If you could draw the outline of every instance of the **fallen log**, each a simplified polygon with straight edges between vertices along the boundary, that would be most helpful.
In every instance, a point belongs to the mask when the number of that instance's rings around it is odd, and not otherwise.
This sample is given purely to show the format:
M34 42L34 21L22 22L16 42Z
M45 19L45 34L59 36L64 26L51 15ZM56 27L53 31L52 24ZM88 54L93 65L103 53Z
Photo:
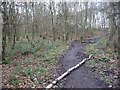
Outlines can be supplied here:
M51 88L56 84L57 84L57 82L64 78L66 76L70 73L81 65L87 60L91 59L92 55L89 55L89 58L86 58L84 59L76 65L67 70L67 71L60 76L49 84L46 88L46 89L50 89Z
M96 43L93 41L81 41L81 43Z

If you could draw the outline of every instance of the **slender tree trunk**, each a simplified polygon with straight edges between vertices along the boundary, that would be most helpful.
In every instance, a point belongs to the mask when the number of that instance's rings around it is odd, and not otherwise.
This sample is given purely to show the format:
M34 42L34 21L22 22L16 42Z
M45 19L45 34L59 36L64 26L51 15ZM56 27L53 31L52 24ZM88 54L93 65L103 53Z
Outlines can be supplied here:
M2 16L3 16L2 19L3 17L3 22L2 35L2 60L5 61L6 59L5 60L6 52L5 54L6 48L6 34L8 23L7 9L7 3L5 2L3 2L3 6L4 10L3 12L4 12Z
M88 2L86 2L85 5L86 10L85 13L85 30L88 30L86 29L87 25L87 16L88 6Z
M18 34L16 32L18 32L16 31L16 22L15 22L16 20L14 20L13 27L14 28L14 35L13 35L13 46L12 47L13 49L15 48L15 44L16 44L16 34ZM14 18L15 19L15 18Z
M117 5L118 11L119 13L118 18L119 16L117 25L118 33L118 51L119 55L118 56L118 60L120 60L120 0ZM120 69L119 71L118 80L118 85L120 89ZM118 68L120 68L120 62L118 62Z
M113 41L113 36L115 35L117 27L116 24L115 18L113 14L115 13L115 6L114 2L110 2L111 9L111 13L112 11L113 13L110 19L110 24L111 28L109 38L107 46L108 45L109 46L114 44L110 41Z
M53 1L52 3L51 0L50 1L50 6L51 18L52 27L53 37L54 42L56 40L55 37L55 31L54 24L53 11L53 7L52 9L53 5Z
M5 58L6 52L5 54L6 46L6 35L5 30L6 32L6 26L4 24L2 32L2 60L5 61L6 60Z
M35 29L35 22L34 18L35 20L34 9L34 2L32 2L32 11L33 9L32 16L32 40L31 45L33 49L35 47L34 42L36 41L34 41Z
M67 29L68 25L67 24L67 13L68 15L67 11L68 12L67 8L67 4L68 3L64 2L64 22L65 34L65 40L67 41L69 38L69 33Z
M17 33L16 28L16 22L17 24L16 20L16 16L15 7L15 3L13 2L11 2L11 16L10 17L12 18L11 21L13 29L14 34L13 35L13 42L12 49L14 49L16 42L16 33L17 35L16 31Z
M29 35L29 30L28 25L29 27L28 23L29 25L28 21L29 17L28 19L28 4L29 3L25 2L25 6L26 14L26 21L25 25L26 25L25 29L26 33L25 31L26 34L27 32L26 37L28 41L29 42L30 42Z

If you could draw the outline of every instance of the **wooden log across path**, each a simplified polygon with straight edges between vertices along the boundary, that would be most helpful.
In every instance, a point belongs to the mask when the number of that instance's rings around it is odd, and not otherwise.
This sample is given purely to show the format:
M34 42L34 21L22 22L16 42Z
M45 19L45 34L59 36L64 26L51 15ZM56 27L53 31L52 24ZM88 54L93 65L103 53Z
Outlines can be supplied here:
M69 74L74 70L76 69L83 64L86 60L90 60L92 56L93 55L89 55L89 58L86 58L84 59L76 65L67 70L67 71L57 78L49 84L46 88L46 89L50 89L51 88L56 84L57 84L58 80L59 81Z

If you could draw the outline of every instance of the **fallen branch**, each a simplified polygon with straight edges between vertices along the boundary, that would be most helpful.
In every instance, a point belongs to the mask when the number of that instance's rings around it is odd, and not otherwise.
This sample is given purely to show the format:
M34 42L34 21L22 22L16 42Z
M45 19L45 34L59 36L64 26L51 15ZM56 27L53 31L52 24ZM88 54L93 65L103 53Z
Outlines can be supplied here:
M45 88L48 89L52 88L55 84L66 76L70 73L81 65L87 60L91 59L92 55L90 55L89 58L86 58L84 59L76 65L67 70L67 71L60 76L58 78L51 82L51 84L50 84Z

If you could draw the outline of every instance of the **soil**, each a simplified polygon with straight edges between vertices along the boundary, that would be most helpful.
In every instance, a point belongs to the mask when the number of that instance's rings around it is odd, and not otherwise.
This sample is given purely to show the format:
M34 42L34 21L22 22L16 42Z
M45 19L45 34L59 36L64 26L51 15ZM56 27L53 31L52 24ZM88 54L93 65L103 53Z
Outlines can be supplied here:
M90 68L86 67L84 63L83 65L78 68L71 73L58 83L58 86L61 88L107 88L108 86L107 84L100 80L99 79L99 75L97 76L93 75L95 74L91 72ZM73 41L69 47L64 54L59 60L59 64L60 68L59 75L60 75L66 71L73 66L74 66L84 59L84 58L88 58L89 56L90 55L86 55L84 52L84 50L85 46L89 44L90 43L96 43L99 39L99 37L96 38L86 39L81 42L79 41Z

